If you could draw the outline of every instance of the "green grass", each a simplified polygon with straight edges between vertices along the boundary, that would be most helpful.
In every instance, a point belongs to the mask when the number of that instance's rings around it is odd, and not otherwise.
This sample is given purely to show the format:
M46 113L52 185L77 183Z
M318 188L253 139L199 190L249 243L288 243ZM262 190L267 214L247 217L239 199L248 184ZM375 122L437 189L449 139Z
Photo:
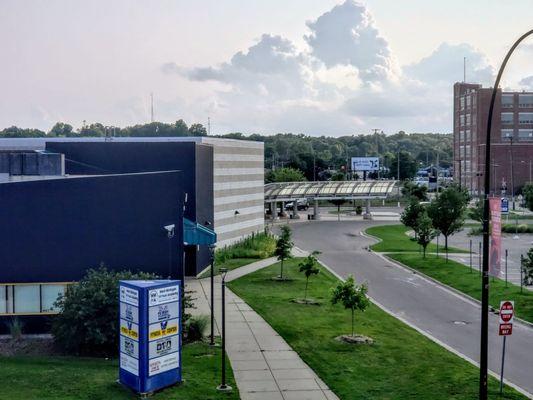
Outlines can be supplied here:
M309 296L323 303L319 306L295 304L289 301L296 297L302 297L304 293L305 277L297 271L297 265L302 259L293 259L286 262L286 274L295 280L280 282L272 281L271 277L278 275L279 263L227 284L264 318L317 373L341 399L388 399L392 400L413 399L425 399L440 400L477 398L479 369L449 352L372 304L364 313L356 312L356 332L372 337L376 343L371 346L357 346L340 343L333 339L337 336L350 333L350 313L339 305L329 305L330 289L339 281L323 268L317 276L310 277ZM491 399L498 399L498 382L490 377L489 387ZM522 399L526 398L506 387L504 399Z
M21 400L35 399L74 400L104 400L139 399L131 391L116 383L118 376L118 360L65 357L0 357L0 375L3 383L0 388L0 399ZM211 347L201 342L184 346L182 354L183 372L183 383L157 393L151 398L155 400L172 399L192 400L239 399L238 393L229 364L227 374L228 382L235 390L229 394L217 392L216 387L220 382L220 349Z
M425 260L420 254L388 254L389 257L421 272L474 298L481 301L481 278L478 271L474 268L472 273L469 267L455 261L451 260L446 261L443 257L438 257L429 254ZM519 286L509 283L506 289L504 280L490 278L489 302L492 307L499 308L500 300L514 300L516 316L533 323L533 293L525 288L521 294Z
M225 268L229 270L235 269L256 261L273 256L276 244L276 238L272 235L265 233L253 234L231 245L216 250L215 257L215 275L219 273L220 268ZM200 274L199 278L204 278L210 275L209 269Z
M385 225L370 227L365 232L382 240L379 243L372 245L371 249L378 252L419 252L420 246L405 233L411 229L401 224L397 224L393 225ZM437 248L436 244L430 243L427 248L427 252L436 252ZM450 247L449 248L449 252L458 253L466 253L466 250ZM444 240L442 240L443 243L439 246L439 251L443 251L444 247Z

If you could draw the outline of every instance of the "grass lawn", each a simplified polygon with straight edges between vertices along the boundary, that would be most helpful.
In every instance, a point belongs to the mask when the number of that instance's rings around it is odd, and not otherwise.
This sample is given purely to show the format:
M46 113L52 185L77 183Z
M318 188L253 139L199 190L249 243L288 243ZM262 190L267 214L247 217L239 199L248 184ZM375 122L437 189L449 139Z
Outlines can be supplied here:
M458 262L451 260L446 261L443 257L438 257L429 254L425 260L420 254L405 254L397 253L395 254L388 254L389 257L419 271L476 299L481 301L481 278L478 271L474 270L470 273L470 268ZM533 323L533 292L526 289L520 294L520 287L516 285L509 283L506 289L504 280L490 278L490 284L489 299L490 305L498 309L501 300L514 300L516 316Z
M132 392L116 383L118 376L118 360L64 357L0 357L0 375L3 383L0 387L0 399L20 400L37 399L52 399L56 400L77 399L104 400L139 399ZM155 400L164 399L200 400L213 399L240 399L229 365L227 373L228 382L234 389L233 393L225 394L217 391L216 387L220 382L220 348L212 348L202 342L183 346L183 383L160 392L151 397Z
M296 304L289 301L296 297L303 297L306 278L297 270L300 259L293 259L286 262L286 274L295 280L280 282L272 281L271 277L276 276L279 270L279 263L228 283L229 287L239 295L267 321L318 374L341 399L388 399L392 400L413 399L477 399L478 383L478 369L462 359L449 352L372 304L364 313L356 312L356 332L372 337L375 341L374 345L355 346L335 341L336 336L350 333L350 312L337 305L329 305L330 289L339 281L323 267L318 275L310 277L309 296L322 302L320 306ZM489 389L491 399L498 399L498 382L490 377ZM504 399L524 399L526 398L506 387Z
M257 258L235 258L227 260L222 263L215 263L214 273L217 275L219 274L220 268L227 268L228 270L232 270L243 266L261 260ZM208 269L202 273L198 278L205 278L210 276L210 269Z
M397 224L393 225L384 225L367 228L365 232L382 240L379 243L372 245L371 249L378 252L418 252L420 247L417 242L408 237L406 233L411 229L401 224ZM437 248L436 244L430 243L427 248L427 252L436 252ZM449 252L460 253L466 253L467 250L449 247ZM439 247L439 251L444 251L444 239Z

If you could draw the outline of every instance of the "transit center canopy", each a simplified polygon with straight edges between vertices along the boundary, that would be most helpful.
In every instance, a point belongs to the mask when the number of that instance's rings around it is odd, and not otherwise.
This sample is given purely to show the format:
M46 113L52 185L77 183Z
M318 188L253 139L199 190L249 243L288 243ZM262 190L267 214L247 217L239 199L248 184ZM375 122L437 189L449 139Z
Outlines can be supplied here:
M274 201L289 201L297 199L322 199L326 200L335 199L362 199L385 198L390 194L398 181L385 180L368 181L326 181L304 182L271 183L265 185L265 202Z

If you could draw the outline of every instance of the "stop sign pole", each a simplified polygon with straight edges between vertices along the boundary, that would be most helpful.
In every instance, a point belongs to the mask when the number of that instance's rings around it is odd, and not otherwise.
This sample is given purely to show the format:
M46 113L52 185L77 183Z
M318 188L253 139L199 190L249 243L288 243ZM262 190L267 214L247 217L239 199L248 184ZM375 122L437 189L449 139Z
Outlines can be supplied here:
M499 335L503 336L502 359L501 367L500 386L500 396L503 392L503 385L504 367L506 344L506 337L512 335L512 330L514 315L514 301L501 301L500 305L499 316Z

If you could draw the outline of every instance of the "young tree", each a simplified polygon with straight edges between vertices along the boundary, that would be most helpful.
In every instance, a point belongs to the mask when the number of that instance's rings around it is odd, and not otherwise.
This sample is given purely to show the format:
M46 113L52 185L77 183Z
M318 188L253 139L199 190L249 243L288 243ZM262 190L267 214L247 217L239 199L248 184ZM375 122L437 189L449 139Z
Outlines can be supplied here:
M448 237L453 234L461 230L464 223L466 207L469 201L469 197L465 190L461 189L456 186L450 186L441 193L437 199L433 200L427 208L428 214L432 221L433 227L439 230L445 236L445 249L448 250Z
M344 308L351 310L351 336L354 336L354 315L356 310L364 311L369 306L369 301L366 295L368 289L365 284L360 285L356 285L353 275L349 275L345 282L340 282L332 291L331 303L335 304L339 302L343 304Z
M428 190L427 186L422 185L418 185L415 183L410 181L406 181L402 189L402 193L404 196L413 197L419 200L420 201L427 201L428 197L427 196L427 190Z
M314 274L315 275L319 273L319 268L317 267L318 259L315 257L321 253L319 251L315 251L307 256L304 261L299 264L299 271L304 273L306 277L306 281L305 290L304 300L306 300L307 296L308 284L310 276Z
M293 245L291 232L291 228L287 225L283 225L281 228L281 233L276 243L276 247L275 254L281 263L280 272L280 279L283 279L283 268L284 260L291 257L291 252Z
M428 215L426 210L422 210L424 211L419 215L415 229L417 236L417 240L418 244L422 245L423 249L423 258L426 258L426 249L428 245L434 237L436 237L437 233L432 224L432 222Z
M306 181L304 174L298 169L290 168L280 168L270 171L266 174L265 179L266 183L275 182L297 182Z
M483 222L483 210L484 208L483 201L477 201L475 206L472 208L470 208L468 213L469 217L470 218L474 220L479 222Z
M523 194L525 199L526 207L531 211L533 211L533 184L531 183L527 183L523 188Z
M404 211L400 216L400 220L404 225L413 229L416 234L416 229L417 221L420 215L425 209L423 205L422 206L416 197L412 197L409 202Z
M533 285L533 248L531 248L528 252L526 257L524 257L522 266L523 270L522 281L523 285L528 286Z

